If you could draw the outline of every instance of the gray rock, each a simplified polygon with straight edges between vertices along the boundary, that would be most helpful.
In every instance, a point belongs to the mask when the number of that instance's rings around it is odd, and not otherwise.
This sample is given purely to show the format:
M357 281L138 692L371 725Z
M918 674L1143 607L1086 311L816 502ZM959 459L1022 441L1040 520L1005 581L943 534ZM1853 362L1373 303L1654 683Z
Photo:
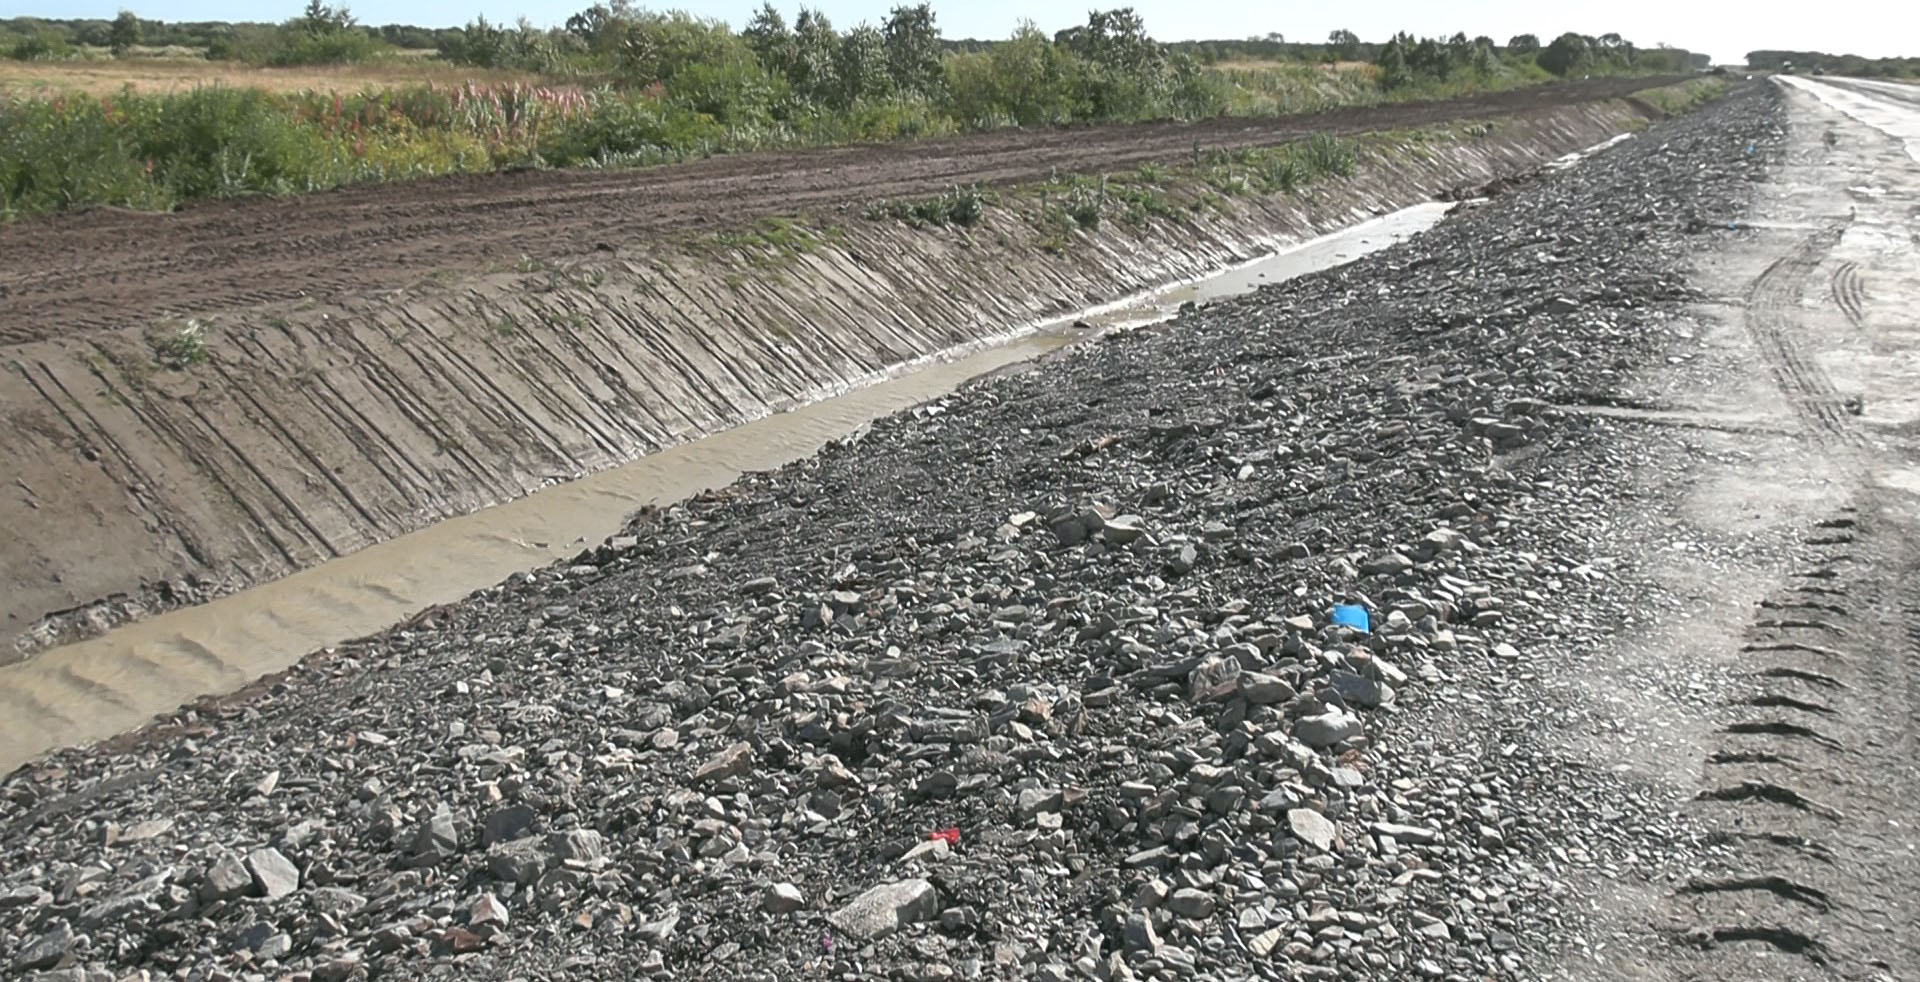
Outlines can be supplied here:
M605 861L606 855L603 837L597 830L576 829L550 835L547 841L547 848L555 859L585 865L596 865Z
M951 854L951 845L945 838L937 838L918 843L904 854L898 862L903 865L919 862L939 862L948 859Z
M207 900L225 900L245 895L253 886L254 878L239 857L228 854L220 857L209 867L199 888L201 898Z
M1145 532L1145 521L1141 516L1128 514L1120 516L1104 523L1103 535L1108 542L1118 545L1130 544L1140 538Z
M537 813L526 804L513 804L496 809L488 815L483 825L482 846L488 847L498 842L520 838L528 834L537 819Z
M1280 928L1276 927L1259 932L1248 940L1248 948L1257 958L1266 958L1287 938L1287 932Z
M52 928L41 934L21 948L12 961L12 971L19 972L53 967L59 963L74 946L74 933L66 922L56 922Z
M1236 679L1240 695L1250 703L1257 705L1265 705L1283 703L1292 699L1298 694L1293 686L1284 680L1274 676L1256 672L1244 672Z
M829 920L837 930L857 939L869 941L884 937L909 924L934 919L940 910L937 892L931 883L924 879L911 879L872 887L831 914Z
M1376 708L1392 700L1395 692L1385 683L1350 672L1334 672L1330 680L1332 687L1348 703L1366 708Z
M244 859L244 863L253 880L253 894L270 899L276 899L289 895L299 888L301 876L298 868L280 852L271 847L263 847L249 852Z
M1212 915L1216 907L1216 900L1212 894L1193 888L1181 888L1173 892L1166 902L1166 907L1177 916L1195 919L1203 919Z
M1154 928L1151 917L1143 913L1136 912L1126 917L1122 929L1122 942L1127 951L1156 955L1162 950L1162 942Z
M1369 827L1376 835L1393 838L1396 842L1420 845L1431 845L1443 841L1443 834L1436 830L1421 827L1388 822L1375 822Z
M171 868L166 868L137 882L125 891L89 908L78 917L78 924L84 930L104 924L119 922L137 913L153 911L155 898L164 891L171 880L173 872Z
M51 894L37 886L23 885L0 891L0 911L29 906L34 906L50 903L53 898Z
M1366 575L1379 575L1396 576L1413 568L1414 564L1411 559L1397 552L1391 552L1367 560L1361 567L1361 572Z
M491 926L498 929L505 929L510 923L510 915L505 906L492 893L483 893L468 908L468 924L476 928Z
M802 909L806 905L805 897L798 887L790 883L779 883L769 887L764 895L763 906L767 912L778 915Z
M1015 816L1021 822L1027 822L1037 814L1043 812L1057 812L1063 807L1064 795L1060 789L1047 789L1029 788L1019 792L1015 802Z
M740 742L728 747L700 766L693 775L695 781L714 782L742 776L751 771L753 760L753 749L748 743Z
M436 861L456 854L460 848L459 832L452 813L443 807L421 823L416 832L412 848L414 856L424 860Z
M340 917L351 916L358 913L368 905L367 897L344 888L333 886L325 886L312 889L308 894L308 901L315 910Z
M272 922L256 920L230 937L230 946L233 950L247 952L257 960L277 960L286 956L292 950L292 941L289 935L283 932Z
M1287 812L1288 825L1294 836L1323 852L1331 850L1337 835L1337 830L1334 824L1318 811L1308 808L1293 808Z
M497 879L519 884L528 884L538 879L552 863L552 858L539 842L531 840L519 840L497 844L488 852L487 861L488 872Z
M1358 717L1337 709L1320 714L1304 716L1295 723L1293 734L1296 739L1310 747L1317 748L1330 747L1364 733L1364 724Z
M941 928L951 933L966 931L978 927L981 919L978 912L973 907L954 907L942 911L939 918Z

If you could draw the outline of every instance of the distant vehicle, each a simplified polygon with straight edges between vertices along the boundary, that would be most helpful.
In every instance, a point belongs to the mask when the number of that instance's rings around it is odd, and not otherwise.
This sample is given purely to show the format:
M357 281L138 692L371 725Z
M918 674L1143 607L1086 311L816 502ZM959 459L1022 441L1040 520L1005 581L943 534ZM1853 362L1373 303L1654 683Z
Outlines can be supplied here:
M1823 67L1816 67L1812 70L1811 74L1815 76L1823 76L1825 73Z

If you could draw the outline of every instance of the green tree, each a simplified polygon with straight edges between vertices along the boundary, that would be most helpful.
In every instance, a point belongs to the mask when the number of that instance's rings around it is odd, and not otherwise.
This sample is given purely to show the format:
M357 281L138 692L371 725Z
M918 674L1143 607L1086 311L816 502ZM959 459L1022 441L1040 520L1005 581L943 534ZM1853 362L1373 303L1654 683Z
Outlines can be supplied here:
M887 66L894 86L901 91L930 95L936 92L943 78L940 42L934 12L928 3L911 6L898 6L893 8L883 28Z
M1578 33L1568 32L1558 37L1538 54L1536 61L1541 68L1555 75L1564 77L1589 65L1592 60L1592 49L1587 39Z
M1339 29L1331 32L1328 37L1327 48L1328 55L1332 60L1345 61L1355 60L1359 57L1361 41L1355 33L1346 29Z
M1382 87L1390 90L1402 88L1412 84L1414 79L1400 35L1397 35L1382 47L1376 59L1376 64L1379 70L1379 80Z
M825 14L817 10L802 8L795 21L795 39L794 58L789 77L792 88L802 98L815 101L830 99L839 92L836 67L839 50L839 38Z
M506 59L507 33L480 14L459 32L457 40L440 48L440 57L456 64L492 68L501 66Z
M323 37L339 33L352 27L355 23L355 18L346 6L335 7L327 5L324 0L309 0L299 24L313 37Z
M995 112L1022 126L1053 124L1071 120L1080 112L1078 65L1066 50L1048 39L1031 21L1022 22L1008 41L993 47L987 57L989 69L987 80L991 88L992 106ZM989 122L983 114L972 121ZM949 73L950 83L956 75Z
M720 67L744 58L751 60L752 54L723 22L694 16L680 11L667 13L644 12L633 15L616 28L621 35L617 59L621 70L629 79L643 84L658 81L670 83L683 71L694 66Z
M108 45L114 56L124 55L140 42L141 26L138 17L129 10L121 9L110 26Z
M888 68L888 54L883 33L869 24L861 23L841 37L835 54L834 71L838 86L837 99L843 105L849 106L864 100L884 98L892 92L893 84Z
M1471 66L1473 71L1481 77L1492 76L1498 69L1498 60L1496 48L1491 38L1482 36L1473 40L1471 51Z
M1536 35L1528 33L1513 36L1508 42L1507 49L1514 54L1527 55L1534 55L1540 50L1540 41Z
M1056 37L1056 42L1063 43L1078 56L1091 63L1113 71L1135 74L1159 67L1164 54L1161 46L1146 34L1143 20L1133 8L1121 8L1115 10L1090 12L1087 25L1060 32Z
M762 65L770 72L783 76L791 75L795 56L795 37L781 13L770 1L763 4L740 34Z

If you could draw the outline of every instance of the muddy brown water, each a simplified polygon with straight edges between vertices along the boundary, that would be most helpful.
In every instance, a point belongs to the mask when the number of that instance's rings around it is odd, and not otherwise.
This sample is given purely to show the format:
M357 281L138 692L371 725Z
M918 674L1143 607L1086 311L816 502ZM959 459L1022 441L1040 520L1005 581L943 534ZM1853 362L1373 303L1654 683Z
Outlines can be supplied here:
M731 482L744 472L772 469L806 456L877 419L950 392L968 381L1044 356L1093 335L1165 320L1186 302L1206 303L1349 261L1433 226L1451 206L1432 202L1382 216L1330 235L1289 246L1250 263L1035 327L987 347L940 353L859 387L513 501L404 535L295 574L199 606L165 613L0 669L0 773L51 749L101 739L129 730L200 696L228 692L293 664L311 652L383 629L427 608L453 601L523 571L575 554L617 532L627 515L644 505L669 503Z

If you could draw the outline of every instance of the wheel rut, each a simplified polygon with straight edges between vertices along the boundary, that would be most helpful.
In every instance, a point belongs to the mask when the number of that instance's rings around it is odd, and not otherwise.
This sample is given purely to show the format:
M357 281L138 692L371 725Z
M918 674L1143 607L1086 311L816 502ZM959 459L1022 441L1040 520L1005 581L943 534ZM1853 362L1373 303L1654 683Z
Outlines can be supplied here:
M1748 334L1795 413L1818 443L1827 446L1850 447L1861 445L1861 438L1851 423L1852 403L1841 396L1824 370L1806 354L1795 335L1800 330L1798 311L1812 276L1840 240L1852 218L1845 222L1832 223L1803 238L1795 248L1773 261L1747 288L1744 325Z
M1748 661L1749 690L1727 700L1718 745L1704 758L1703 785L1689 807L1710 823L1710 867L1673 893L1694 920L1683 939L1726 959L1725 977L1884 979L1911 977L1887 972L1912 958L1897 923L1913 916L1915 902L1898 870L1912 867L1911 770L1920 688L1914 665L1920 648L1920 569L1898 526L1870 504L1820 523L1802 542L1809 559L1830 572L1821 596L1831 599L1820 629L1831 646L1791 640L1808 632L1802 623L1770 615L1802 603L1803 588L1785 587L1756 605L1740 655ZM1803 966L1780 976L1782 957Z

